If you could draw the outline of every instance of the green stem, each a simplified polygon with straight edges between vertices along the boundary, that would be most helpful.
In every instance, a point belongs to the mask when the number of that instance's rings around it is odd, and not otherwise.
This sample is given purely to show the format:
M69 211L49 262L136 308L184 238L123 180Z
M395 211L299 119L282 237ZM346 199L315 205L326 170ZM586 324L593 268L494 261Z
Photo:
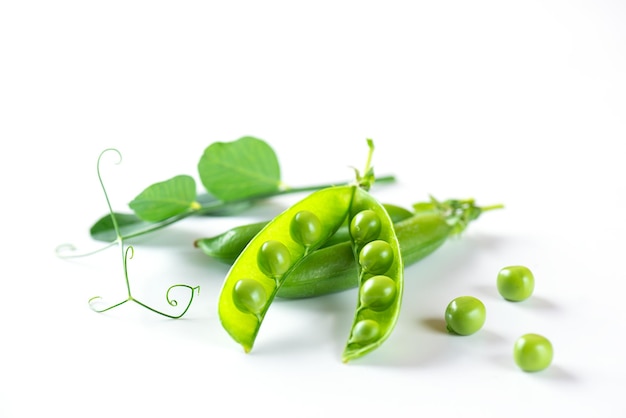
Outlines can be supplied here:
M296 187L266 194L258 195L252 197L244 198L226 202L222 201L216 201L209 204L205 204L196 210L191 210L172 217L168 219L153 224L146 228L129 234L122 237L124 239L129 239L144 235L164 228L191 216L209 214L219 209L225 208L230 205L234 205L251 202L277 196L318 190L333 186L333 184L319 184L310 186ZM397 179L392 175L387 175L376 179L377 183L392 183Z
M145 304L136 299L132 296L128 270L128 261L134 257L134 248L131 246L125 246L124 239L120 232L119 225L112 209L108 195L101 176L100 167L102 156L105 152L112 151L116 152L119 158L118 164L121 160L121 155L117 149L110 148L103 151L98 158L97 167L98 178L111 216L113 227L116 233L117 239L114 241L118 244L121 251L123 271L127 293L127 297L123 300L102 309L98 309L94 307L94 302L103 300L100 296L96 296L89 299L89 306L95 311L101 313L111 310L131 301L155 313L169 318L176 319L181 318L188 310L194 298L194 294L199 291L199 286L194 287L184 284L176 284L167 289L166 296L167 301L170 306L176 307L179 303L174 299L170 298L170 293L173 288L180 287L184 287L190 290L190 297L188 303L180 315L173 315L160 311Z
M484 212L492 210L503 209L505 205L501 204L494 204L496 205L485 206L481 206L480 208L482 212Z

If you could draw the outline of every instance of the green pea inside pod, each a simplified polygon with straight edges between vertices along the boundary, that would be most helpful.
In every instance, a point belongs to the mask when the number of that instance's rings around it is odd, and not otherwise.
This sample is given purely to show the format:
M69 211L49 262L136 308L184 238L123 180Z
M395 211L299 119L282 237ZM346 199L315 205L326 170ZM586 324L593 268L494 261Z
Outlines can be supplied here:
M290 234L292 239L296 242L306 247L314 246L320 242L322 238L322 225L320 220L317 215L307 210L301 210L294 215L290 224Z
M380 334L380 325L375 320L369 319L364 319L359 321L354 325L350 339L350 343L362 344L367 343L376 339Z
M359 295L362 307L377 311L382 311L388 308L394 301L397 294L397 285L390 277L382 275L377 275L366 280L360 288Z
M260 270L268 277L276 278L281 276L288 271L291 266L291 255L288 248L281 242L276 240L268 240L260 246L257 256L257 263Z
M233 288L233 301L237 309L245 313L249 313L255 315L259 315L262 311L268 299L266 289L258 282L251 279L244 278L237 281Z
M353 240L357 243L366 243L377 239L380 235L382 226L380 218L373 210L366 209L359 212L353 217L350 223L350 233Z
M359 263L362 269L366 272L375 275L384 274L392 266L394 259L394 253L390 244L383 240L375 240L366 244L361 250L359 254Z

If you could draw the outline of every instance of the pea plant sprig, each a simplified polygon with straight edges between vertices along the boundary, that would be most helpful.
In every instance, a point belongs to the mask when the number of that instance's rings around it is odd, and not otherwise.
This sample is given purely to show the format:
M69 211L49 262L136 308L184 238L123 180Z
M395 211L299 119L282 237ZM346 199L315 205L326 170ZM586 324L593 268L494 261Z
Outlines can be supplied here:
M182 287L190 291L189 300L181 314L173 315L157 310L138 300L132 295L128 272L128 261L133 258L135 251L133 246L127 246L126 242L132 238L154 232L194 215L219 216L235 214L263 199L279 195L317 190L332 186L327 184L292 187L282 181L278 159L273 149L263 140L253 137L243 137L231 142L215 142L206 148L198 163L198 174L207 193L198 194L195 179L188 175L178 175L164 181L152 184L136 196L128 205L134 213L122 213L113 211L101 174L100 167L103 155L110 152L117 153L119 165L122 159L120 151L112 147L102 151L97 160L97 174L108 208L108 214L98 219L90 229L92 239L108 243L93 251L79 252L74 245L64 244L57 247L56 252L60 258L71 258L89 256L118 244L122 254L122 261L127 297L122 301L103 308L95 307L102 299L99 295L88 300L90 307L97 312L104 312L132 301L149 310L170 318L180 318L187 312L199 288L184 284L173 285L165 292L169 306L178 306L178 302L169 296L173 289ZM386 182L395 180L393 176L383 176L382 181Z
M401 309L404 284L404 268L432 253L450 238L459 235L484 212L504 207L500 205L477 206L473 199L451 199L440 201L431 196L429 201L415 203L410 209L380 202L369 192L374 183L393 181L393 176L375 177L372 165L373 140L367 140L369 150L364 171L354 168L354 181L291 188L282 181L277 156L267 143L255 137L244 137L231 142L216 142L206 148L197 166L199 176L206 193L198 194L196 181L190 175L178 175L147 187L128 204L133 213L114 212L100 170L103 154L114 153L121 164L122 155L116 148L106 148L97 159L97 176L107 204L108 214L100 218L90 229L91 238L107 244L91 252L78 252L74 246L66 244L56 248L60 258L84 257L117 245L121 254L126 297L118 302L106 305L100 295L89 299L89 307L100 314L132 301L152 312L173 319L181 318L187 313L200 287L186 284L174 284L167 289L165 296L169 306L176 308L180 304L171 296L174 289L186 289L190 295L177 314L159 310L137 299L132 292L128 273L129 261L135 256L135 247L127 244L130 239L156 231L191 216L221 216L237 214L262 199L289 193L312 192L269 221L240 226L214 237L196 239L192 244L213 258L232 264L223 282L218 302L218 313L222 326L247 353L251 351L265 316L275 297L299 299L357 288L357 297L351 326L347 333L342 360L348 362L361 357L381 346L393 332Z
M95 296L89 299L89 306L95 311L100 313L108 311L130 302L134 302L150 311L169 318L176 319L180 318L185 315L191 305L195 295L199 290L199 286L193 287L186 284L175 284L169 287L166 292L166 299L168 304L173 307L178 306L178 301L170 296L172 290L178 288L184 288L189 290L189 299L181 313L175 315L164 312L150 306L136 298L132 294L128 273L128 261L134 257L134 247L125 245L125 240L121 233L116 217L114 216L109 197L103 182L100 167L103 155L109 152L113 152L117 154L118 158L118 165L121 161L121 154L118 149L108 148L101 152L97 161L97 174L111 217L111 223L117 239L114 242L118 244L121 252L123 271L127 294L126 298L119 302L111 304L103 308L99 308L98 304L102 302L102 296ZM64 245L57 248L57 254L63 255L63 250L72 250L75 248L70 245Z
M234 141L212 143L206 148L197 165L197 173L207 193L198 194L196 182L191 175L178 175L164 181L155 183L146 188L130 202L129 206L133 213L110 212L96 221L90 229L90 235L94 240L109 243L96 252L117 244L118 235L127 240L159 230L191 216L219 216L234 215L264 199L286 194L313 191L331 186L331 184L317 184L295 187L288 185L281 180L280 166L276 153L266 141L253 137L242 137ZM377 178L377 183L394 182L394 176L387 175ZM93 252L83 254L64 252L63 257L74 257L93 254Z

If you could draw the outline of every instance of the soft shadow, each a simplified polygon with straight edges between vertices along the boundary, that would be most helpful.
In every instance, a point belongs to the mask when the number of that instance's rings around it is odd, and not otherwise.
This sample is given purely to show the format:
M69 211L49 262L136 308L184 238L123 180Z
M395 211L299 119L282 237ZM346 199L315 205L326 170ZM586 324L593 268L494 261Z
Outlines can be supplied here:
M480 285L474 286L475 292L478 295L484 298L489 298L493 300L497 300L509 303L514 306L518 306L522 309L528 309L555 310L559 309L558 305L542 296L538 295L531 295L528 299L521 301L510 301L505 299L499 294L495 283L492 285Z
M580 380L572 372L556 364L552 364L547 368L543 370L535 372L526 372L520 369L515 363L512 353L508 354L501 353L492 357L493 362L500 368L506 369L526 375L530 378L574 384Z
M445 334L449 334L445 320L440 318L430 317L432 318L425 318L419 321L423 325L428 329L434 331Z
M579 379L572 372L557 365L552 365L544 371L533 373L538 375L540 378L545 379L558 381L568 383L576 383Z

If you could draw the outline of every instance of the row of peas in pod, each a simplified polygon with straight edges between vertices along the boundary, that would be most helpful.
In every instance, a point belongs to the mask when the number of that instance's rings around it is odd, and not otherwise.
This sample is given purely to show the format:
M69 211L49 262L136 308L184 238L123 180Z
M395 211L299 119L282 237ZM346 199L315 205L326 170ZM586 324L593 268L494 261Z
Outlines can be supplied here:
M447 306L444 314L447 330L451 333L465 336L474 334L482 328L486 320L486 308L482 301L473 296L459 296L451 301ZM524 371L535 372L543 370L549 367L553 359L553 348L551 342L541 334L528 333L519 337L515 342L513 348L513 358L518 367ZM498 273L496 282L498 291L505 300L516 302L524 301L532 295L535 285L534 276L530 269L525 266L518 265L503 267Z
M251 350L265 315L278 291L293 270L311 254L325 243L344 223L349 225L352 249L357 265L359 295L352 325L343 354L343 361L347 362L373 350L385 341L393 330L399 314L403 287L403 264L398 241L392 221L384 207L360 184L327 188L313 193L295 204L268 223L248 244L233 264L225 279L218 304L219 316L223 326L233 339L242 345L246 353Z

